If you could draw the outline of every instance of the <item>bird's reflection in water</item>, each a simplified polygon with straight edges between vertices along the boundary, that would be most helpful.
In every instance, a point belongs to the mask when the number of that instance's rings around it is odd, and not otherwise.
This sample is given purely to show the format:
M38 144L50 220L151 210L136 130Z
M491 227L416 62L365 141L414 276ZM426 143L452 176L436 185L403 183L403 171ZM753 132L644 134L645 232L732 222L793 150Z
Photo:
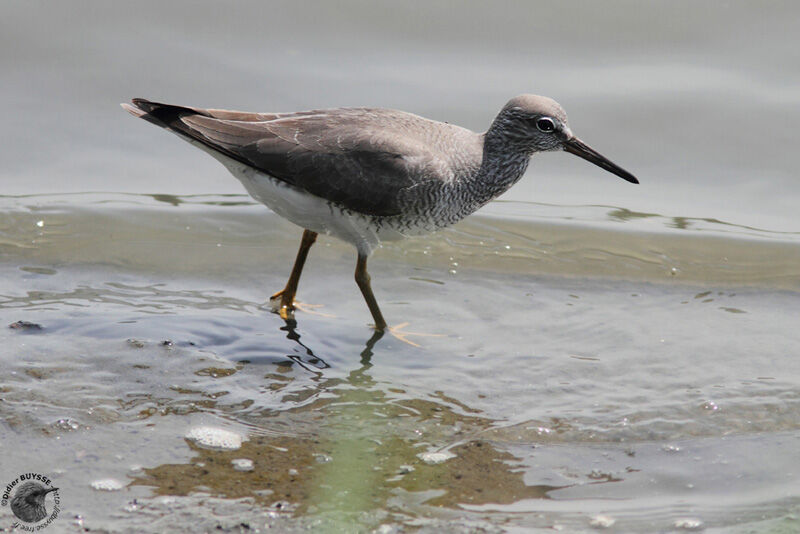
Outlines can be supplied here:
M330 368L329 364L319 357L315 355L312 349L306 345L300 340L301 336L296 330L297 324L295 320L291 319L285 321L285 325L279 328L281 331L285 331L287 339L294 341L300 348L301 350L294 354L287 354L287 358L297 364L304 369L313 372L312 367L318 370Z
M494 422L459 401L440 394L417 396L406 392L402 384L378 380L373 376L372 361L384 332L375 331L365 342L358 362L334 363L334 367L345 367L344 374L332 372L323 377L323 369L331 367L302 342L293 320L281 328L300 348L291 360L321 377L313 386L314 394L301 397L304 401L316 395L316 402L303 404L302 411L312 407L316 417L312 432L315 463L308 480L308 500L321 509L340 510L368 510L385 507L398 490L419 496L426 492L425 502L435 506L457 507L463 504L513 503L521 500L548 498L549 492L567 487L525 482L525 473L529 471L524 456L518 456L502 447L497 447L482 434L494 426ZM446 461L421 459L420 454L427 451L432 459L442 454ZM301 445L294 444L292 450L301 450Z
M325 531L352 531L349 513L363 518L382 510L407 512L407 501L461 512L463 505L512 504L524 500L549 498L549 492L567 487L551 485L552 473L536 467L531 454L518 454L511 445L497 444L484 432L497 428L498 423L462 401L439 392L408 388L402 377L396 379L372 363L384 334L375 331L344 361L330 357L330 364L317 354L330 344L322 342L316 351L308 340L302 340L295 321L288 321L272 331L291 340L287 351L285 342L280 354L292 353L276 362L274 352L259 362L278 363L282 370L264 375L256 368L253 377L261 383L265 379L266 404L220 404L214 408L247 427L249 437L239 450L222 452L189 445L196 456L186 463L169 463L150 468L132 484L154 487L160 495L189 495L200 491L227 498L253 498L266 507L275 502L276 496L298 506L299 514L307 514L312 507L325 517L346 517L347 525ZM229 468L234 458L251 458L256 467L244 476ZM285 375L301 368L312 375L310 380ZM266 486L272 491L268 496L259 494ZM298 378L294 386L284 387Z
M327 369L331 367L325 360L315 354L313 350L307 345L301 341L301 336L297 331L297 321L289 318L279 330L286 332L286 337L294 342L299 346L300 350L294 354L287 354L287 358L306 370L312 372L319 370ZM365 343L365 347L360 354L360 362L363 366L357 371L362 372L368 369L372 366L371 359L374 353L373 350L378 341L383 338L385 332L376 330Z

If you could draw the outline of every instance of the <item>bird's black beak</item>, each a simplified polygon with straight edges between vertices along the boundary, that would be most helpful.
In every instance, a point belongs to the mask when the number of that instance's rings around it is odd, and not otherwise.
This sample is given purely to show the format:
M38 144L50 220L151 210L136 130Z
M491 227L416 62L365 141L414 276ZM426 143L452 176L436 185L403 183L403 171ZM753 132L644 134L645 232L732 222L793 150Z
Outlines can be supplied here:
M584 143L578 138L574 136L564 142L564 150L568 152L576 155L616 175L631 183L638 184L639 182L637 178L627 171L623 169Z
M54 487L50 487L52 488L47 488L44 493L45 495L48 493L55 491L56 491L60 488Z

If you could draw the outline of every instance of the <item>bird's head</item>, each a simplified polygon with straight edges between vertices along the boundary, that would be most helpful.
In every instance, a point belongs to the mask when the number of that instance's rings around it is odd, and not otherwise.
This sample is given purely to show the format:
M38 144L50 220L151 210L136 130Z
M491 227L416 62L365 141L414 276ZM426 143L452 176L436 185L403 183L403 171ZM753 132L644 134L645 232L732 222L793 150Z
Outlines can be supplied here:
M511 99L503 108L495 120L490 131L498 135L504 143L510 143L531 155L535 152L563 150L576 155L632 183L640 183L634 176L609 160L584 143L573 134L568 124L566 112L558 103L548 97L526 94Z

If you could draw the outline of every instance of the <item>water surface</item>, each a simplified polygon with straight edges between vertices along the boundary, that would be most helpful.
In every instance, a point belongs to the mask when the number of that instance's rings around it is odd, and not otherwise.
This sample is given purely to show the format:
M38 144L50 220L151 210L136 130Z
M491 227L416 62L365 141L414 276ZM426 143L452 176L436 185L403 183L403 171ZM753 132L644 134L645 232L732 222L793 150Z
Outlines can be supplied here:
M194 528L171 515L175 510L234 530L243 517L254 526L272 522L283 528L326 527L455 529L588 528L593 520L612 518L618 531L669 530L684 520L699 521L708 529L794 521L799 406L796 322L800 281L798 236L709 222L677 226L670 217L651 216L654 231L626 229L640 219L620 217L620 209L563 207L570 217L555 221L548 206L508 206L542 211L541 218L476 218L433 236L384 247L371 261L375 290L390 321L411 323L407 329L440 337L413 337L419 348L371 332L368 313L351 280L353 254L348 246L326 238L314 247L301 287L301 300L321 304L289 325L263 307L267 296L283 285L300 231L241 196L158 197L126 195L68 195L4 199L1 319L7 324L20 320L42 325L42 330L3 329L5 438L19 446L3 467L32 465L53 475L69 497L64 511L96 527L125 530L159 517L173 528ZM199 425L231 430L246 438L239 450L209 451L184 438ZM100 493L90 483L111 478L124 484L122 492ZM252 459L254 472L234 471L231 460ZM444 463L427 464L425 453L446 453Z
M1 97L7 105L0 126L0 368L0 483L29 470L46 474L60 487L62 512L50 529L121 532L278 531L481 532L674 532L791 532L798 531L800 244L796 155L800 69L795 45L800 13L796 4L657 2L358 3L154 2L128 5L22 1L4 3L0 26ZM390 106L483 131L508 98L525 91L553 96L565 106L577 135L641 178L636 187L564 153L537 155L523 181L474 217L435 235L384 246L370 260L374 291L389 322L407 326L419 348L375 333L352 276L356 256L350 246L322 237L312 250L298 297L311 307L288 326L264 304L285 282L302 232L250 200L218 164L176 138L124 113L117 104L135 96L200 106L275 111L351 105ZM191 438L210 428L229 432L242 442L234 450L218 450ZM7 508L0 508L0 528L13 523ZM6 328L22 320L42 327Z

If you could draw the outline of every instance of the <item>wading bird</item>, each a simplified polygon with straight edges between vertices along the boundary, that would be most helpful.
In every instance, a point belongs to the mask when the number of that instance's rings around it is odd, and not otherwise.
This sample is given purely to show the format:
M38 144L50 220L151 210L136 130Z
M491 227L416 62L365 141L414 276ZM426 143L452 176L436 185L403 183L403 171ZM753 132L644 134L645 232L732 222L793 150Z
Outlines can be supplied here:
M354 245L357 251L355 277L379 332L388 328L372 291L367 270L367 258L381 242L432 232L457 222L506 191L522 177L534 152L565 150L586 160L634 184L638 179L579 140L569 128L565 111L551 98L524 94L510 100L500 111L485 134L400 111L376 108L344 108L281 113L255 113L170 105L137 98L122 106L129 112L174 133L216 158L241 182L252 197L305 230L291 275L284 289L272 296L284 320L292 316L299 278L309 250L319 233L332 235Z

